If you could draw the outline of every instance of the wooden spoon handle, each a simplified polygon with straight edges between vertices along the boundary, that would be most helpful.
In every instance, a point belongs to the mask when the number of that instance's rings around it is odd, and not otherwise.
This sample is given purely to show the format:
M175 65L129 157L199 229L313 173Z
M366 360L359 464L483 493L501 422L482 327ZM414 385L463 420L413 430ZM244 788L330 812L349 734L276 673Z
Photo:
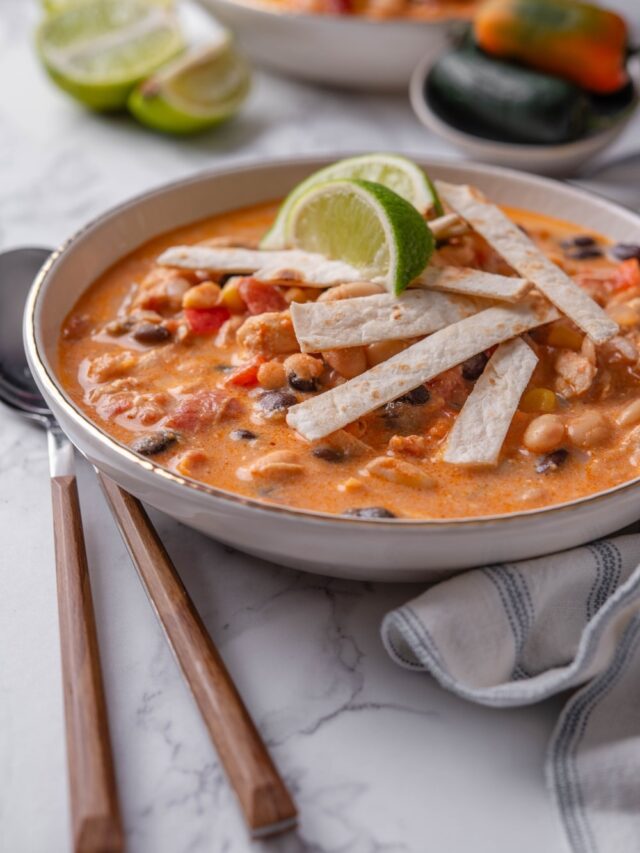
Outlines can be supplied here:
M75 853L122 853L124 842L116 786L95 622L76 480L74 476L58 476L51 479L57 580L63 686L70 792L73 847Z
M296 821L296 807L265 746L227 670L171 560L140 502L103 474L98 473L100 481L148 596L204 719L231 784L236 793L247 824L254 837L263 837L294 828Z

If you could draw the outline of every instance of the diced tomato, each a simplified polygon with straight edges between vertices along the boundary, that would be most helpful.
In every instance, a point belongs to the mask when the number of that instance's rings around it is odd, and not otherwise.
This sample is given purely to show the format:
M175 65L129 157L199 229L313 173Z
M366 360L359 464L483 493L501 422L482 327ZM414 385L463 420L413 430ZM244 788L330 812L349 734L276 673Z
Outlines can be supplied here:
M354 10L352 0L325 0L326 12L330 14L337 14L341 15L353 13Z
M238 289L241 296L247 307L250 314L255 315L270 312L284 311L287 307L287 303L280 291L274 286L251 277L246 277L239 282Z
M252 386L257 384L257 378L260 365L267 360L262 356L257 356L253 360L233 371L225 381L224 385L230 385L234 386L247 387Z
M640 264L637 259L632 258L622 262L618 265L612 279L612 289L614 292L631 288L640 287Z
M242 410L242 405L240 401L224 391L215 389L198 391L182 398L171 415L166 421L166 426L185 432L195 432L202 428L214 423L237 416Z
M184 315L191 332L197 335L204 334L211 334L218 331L223 324L230 316L230 311L225 306L215 306L211 308L190 308L184 310Z

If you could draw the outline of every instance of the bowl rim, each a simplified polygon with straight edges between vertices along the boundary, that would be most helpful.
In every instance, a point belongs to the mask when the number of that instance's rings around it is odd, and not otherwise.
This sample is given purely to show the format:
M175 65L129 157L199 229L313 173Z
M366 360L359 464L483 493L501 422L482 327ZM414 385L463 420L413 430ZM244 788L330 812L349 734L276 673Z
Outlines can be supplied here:
M40 297L53 275L58 261L89 233L100 229L105 222L163 194L187 189L192 185L224 175L231 176L262 169L283 167L320 168L338 158L356 155L361 152L339 152L334 156L312 155L291 159L286 157L249 160L235 166L216 167L165 183L136 195L105 210L73 233L54 250L39 271L30 289L25 306L23 326L25 350L39 382L76 426L124 462L136 464L142 475L154 475L177 486L224 502L238 504L260 513L284 515L301 522L320 524L331 522L350 526L395 529L401 527L433 532L512 525L527 519L573 512L578 507L602 503L613 495L634 489L640 484L640 475L599 492L547 506L492 515L471 517L423 519L405 518L383 519L367 519L269 503L218 488L178 474L138 454L111 436L76 405L64 390L46 356L39 349L36 316ZM636 219L640 229L640 215L597 194L545 177L520 172L514 169L477 163L406 154L427 170L432 167L459 168L486 175L488 171L504 178L514 177L531 183L546 185L550 188L589 202L595 199L600 206ZM150 236L141 246L154 237Z
M467 26L471 21L473 16L445 16L430 21L418 18L404 17L377 18L372 16L356 14L352 15L343 15L331 12L321 12L276 8L270 8L269 0L198 0L202 5L215 4L225 5L229 7L239 7L271 17L277 17L287 20L306 20L331 22L340 21L342 26L351 27L363 26L379 27L383 25L404 25L437 26L461 24Z
M409 85L409 97L413 111L418 119L427 129L446 140L463 147L475 148L477 153L491 151L495 153L521 155L523 159L547 155L550 159L560 155L568 157L586 155L610 136L616 135L629 123L640 103L640 74L634 73L631 78L634 89L634 99L611 125L581 138L564 143L544 144L506 142L487 138L470 133L454 126L438 115L425 96L424 88L428 74L439 57L427 52L416 65L411 75Z

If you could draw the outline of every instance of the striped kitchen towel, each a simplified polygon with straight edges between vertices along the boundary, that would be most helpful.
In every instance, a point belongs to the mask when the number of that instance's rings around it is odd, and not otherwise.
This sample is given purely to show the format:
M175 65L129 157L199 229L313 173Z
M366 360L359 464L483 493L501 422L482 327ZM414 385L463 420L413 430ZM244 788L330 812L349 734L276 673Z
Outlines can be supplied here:
M472 570L429 588L425 593L385 617L382 628L383 641L391 657L401 666L430 673L446 688L470 701L501 708L538 702L554 694L575 688L556 726L547 754L547 778L573 853L633 853L640 850L640 535L626 535L542 558Z

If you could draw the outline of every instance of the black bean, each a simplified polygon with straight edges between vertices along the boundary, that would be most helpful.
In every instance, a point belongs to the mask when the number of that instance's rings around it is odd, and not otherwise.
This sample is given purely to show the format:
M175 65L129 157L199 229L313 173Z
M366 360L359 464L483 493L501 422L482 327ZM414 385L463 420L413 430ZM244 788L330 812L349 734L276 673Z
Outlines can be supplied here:
M430 393L425 385L421 385L399 398L399 402L405 402L411 405L423 405L430 401Z
M259 404L262 409L268 412L282 411L297 403L297 398L291 393L284 391L271 391L263 393L259 399Z
M340 463L344 461L346 457L345 451L339 448L327 446L328 445L322 445L312 449L312 455L329 463Z
M370 519L383 518L396 518L396 515L384 507L365 507L361 508L356 508L345 511L344 515L360 518Z
M244 440L249 441L257 439L257 434L249 430L245 429L234 429L230 434L230 438L235 441L239 441Z
M145 344L157 344L166 342L172 337L170 332L164 325L149 323L142 323L136 327L132 333L132 337L139 342Z
M160 431L143 435L136 439L131 443L131 447L134 451L147 456L158 454L165 450L178 440L178 435L174 432L170 430L160 430Z
M540 458L536 466L536 472L543 474L555 471L566 462L569 456L569 452L565 449L561 448L546 455Z
M465 361L462 365L462 374L463 378L469 381L476 381L483 372L488 361L488 356L484 353L479 353Z
M302 392L315 392L318 386L316 378L311 378L305 379L292 372L288 374L288 382L291 387Z
M565 253L567 258L571 260L584 260L602 257L603 253L601 249L595 246L591 247L577 248L571 251Z
M596 245L596 239L589 235L577 235L566 239L561 242L562 249L570 249L574 247L590 247Z
M620 243L614 246L611 251L615 258L622 261L632 259L636 259L640 260L640 245Z

